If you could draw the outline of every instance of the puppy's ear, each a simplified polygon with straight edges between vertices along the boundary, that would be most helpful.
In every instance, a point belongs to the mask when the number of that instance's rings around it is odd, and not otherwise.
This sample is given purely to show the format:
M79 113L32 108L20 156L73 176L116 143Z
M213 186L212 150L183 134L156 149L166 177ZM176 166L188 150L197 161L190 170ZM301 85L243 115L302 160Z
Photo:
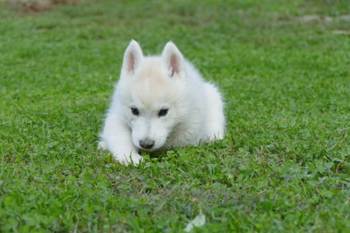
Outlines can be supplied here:
M142 50L140 46L135 40L131 40L124 54L123 64L122 68L124 72L129 74L134 73L136 69L140 63L143 58L143 54Z
M168 68L170 77L175 77L173 76L178 75L182 72L184 64L183 56L179 50L173 42L169 41L165 46L162 53L162 57L165 62Z

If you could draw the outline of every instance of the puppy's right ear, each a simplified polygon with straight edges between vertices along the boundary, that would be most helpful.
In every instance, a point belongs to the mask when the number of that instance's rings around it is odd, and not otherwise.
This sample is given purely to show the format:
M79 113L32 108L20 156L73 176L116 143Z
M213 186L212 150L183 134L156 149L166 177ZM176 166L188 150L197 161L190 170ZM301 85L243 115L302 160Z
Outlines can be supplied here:
M126 50L125 51L124 56L122 69L125 73L130 74L134 73L137 68L141 62L143 58L143 54L142 50L140 46L135 40L131 40Z
M165 45L165 46L162 53L163 60L164 60L167 67L169 71L169 76L172 77L181 73L183 69L183 57L181 53L174 43L170 41Z

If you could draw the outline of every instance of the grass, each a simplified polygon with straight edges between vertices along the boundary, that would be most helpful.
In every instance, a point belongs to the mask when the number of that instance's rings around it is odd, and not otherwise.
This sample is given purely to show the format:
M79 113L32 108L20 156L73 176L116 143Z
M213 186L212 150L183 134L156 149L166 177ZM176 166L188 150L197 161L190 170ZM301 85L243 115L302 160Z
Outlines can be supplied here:
M350 51L349 22L339 16L349 13L350 7L347 1L308 1L238 0L225 3L213 1L173 1L168 3L157 1L96 1L88 0L77 6L58 6L47 12L25 14L12 11L4 2L0 5L0 232L181 232L189 221L202 211L206 215L207 223L195 232L350 232ZM207 79L216 82L226 97L227 137L221 142L194 147L170 150L157 157L145 155L145 162L139 167L124 167L114 162L110 154L97 151L96 141L121 63L122 54L131 37L138 40L146 53L159 53L167 40L173 40L187 57L197 65ZM318 20L304 20L307 15L320 16Z

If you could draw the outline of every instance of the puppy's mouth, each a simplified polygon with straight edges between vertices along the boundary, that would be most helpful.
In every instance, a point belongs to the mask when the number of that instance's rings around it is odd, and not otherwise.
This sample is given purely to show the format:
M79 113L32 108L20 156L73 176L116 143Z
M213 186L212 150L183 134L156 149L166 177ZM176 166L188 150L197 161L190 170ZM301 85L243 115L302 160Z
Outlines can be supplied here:
M153 152L159 150L155 148L156 149L148 149L137 147L138 151L139 152L143 151L144 152Z
M153 152L155 152L161 150L162 147L158 147L148 148L144 148L140 146L137 146L138 151L141 152L139 151L150 152L148 153Z

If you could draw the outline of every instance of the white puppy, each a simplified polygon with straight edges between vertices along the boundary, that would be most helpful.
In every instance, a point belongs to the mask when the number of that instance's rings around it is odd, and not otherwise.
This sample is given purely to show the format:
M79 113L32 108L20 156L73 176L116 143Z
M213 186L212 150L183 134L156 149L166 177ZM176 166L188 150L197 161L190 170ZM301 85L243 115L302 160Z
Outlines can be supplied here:
M197 144L203 141L209 141L223 138L225 130L225 121L222 98L216 86L203 80L199 72L183 56L174 43L168 42L160 56L144 56L141 48L137 42L132 40L125 52L120 78L116 85L111 105L108 111L100 138L99 147L110 151L116 160L123 164L133 163L138 164L142 159L138 152L140 150L152 151L164 148Z

